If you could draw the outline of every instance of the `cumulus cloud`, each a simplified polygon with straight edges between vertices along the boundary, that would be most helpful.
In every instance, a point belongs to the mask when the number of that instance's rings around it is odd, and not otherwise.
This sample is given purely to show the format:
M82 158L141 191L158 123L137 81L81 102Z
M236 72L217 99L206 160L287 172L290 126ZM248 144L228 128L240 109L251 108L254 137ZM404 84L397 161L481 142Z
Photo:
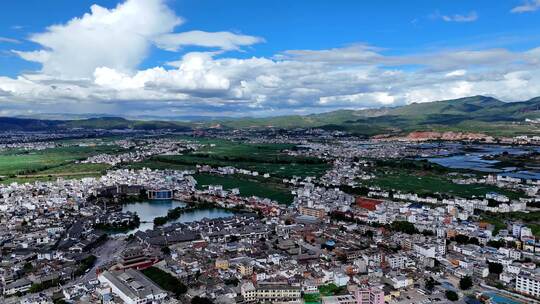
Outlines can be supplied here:
M481 94L494 96L507 101L523 100L540 95L540 47L522 51L512 51L505 48L444 50L398 55L387 55L387 50L366 44L354 44L339 48L314 50L310 49L287 50L270 57L231 58L225 55L225 51L236 50L265 41L259 37L222 32L207 32L201 31L175 32L182 21L160 0L129 0L111 9L93 5L89 13L63 24L51 26L43 33L33 35L29 38L43 47L35 51L14 51L22 58L42 64L42 71L11 77L0 77L0 101L4 110L21 113L30 109L37 112L59 112L72 111L129 115L180 115L184 113L204 115L270 115L319 112L343 108L363 108L400 105L416 102L425 102ZM143 69L138 66L147 56L151 45L174 51L192 45L203 47L209 50L178 55L178 60Z
M147 56L152 40L159 36L170 32L183 21L160 0L129 0L112 9L108 9L94 4L88 13L79 18L75 18L64 24L49 26L45 32L32 35L29 39L42 46L42 50L28 52L16 51L23 59L42 63L42 73L67 77L84 77L91 76L97 67L104 66L127 72L134 70L142 61Z
M432 56L441 56L445 58L459 58L462 53L462 69L441 70L388 68L385 64L363 64L337 63L331 58L324 61L319 60L274 59L255 57L243 59L231 58L217 58L213 52L193 52L185 55L168 68L160 66L129 73L106 67L96 68L92 78L85 80L63 80L53 76L39 75L23 75L16 78L0 77L0 100L9 101L52 103L95 104L99 105L130 104L118 114L124 114L125 109L139 113L152 113L158 115L169 115L182 112L239 115L264 115L285 114L294 111L309 113L342 108L363 108L400 105L416 102L425 102L481 94L494 96L507 101L523 100L540 95L540 65L522 60L511 64L494 61L490 65L477 53L469 59L467 53L453 52L424 55L428 59ZM527 58L538 51L534 49L518 53L510 53L516 57ZM419 54L400 59L404 62L420 62L422 58ZM482 68L474 68L474 63L483 63ZM486 57L494 56L488 50Z
M242 46L248 46L265 41L262 38L253 36L236 34L229 32L222 31L220 32L208 32L196 30L187 32L166 34L158 37L155 40L157 46L166 50L177 51L184 46L198 46L214 48L218 48L224 50L237 50Z
M540 0L527 0L520 5L519 5L513 8L512 8L511 12L514 13L521 13L532 12L537 10L540 9Z

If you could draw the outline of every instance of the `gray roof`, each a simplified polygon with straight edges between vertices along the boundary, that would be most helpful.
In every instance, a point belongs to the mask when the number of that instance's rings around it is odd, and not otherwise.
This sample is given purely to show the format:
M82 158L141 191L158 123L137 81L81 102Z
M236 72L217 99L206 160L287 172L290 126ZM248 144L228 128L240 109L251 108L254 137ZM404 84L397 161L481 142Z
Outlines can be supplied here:
M167 293L163 290L139 271L132 269L128 269L123 271L106 271L101 275L104 277L112 284L113 284L123 293L129 297L133 299L140 298L145 298L150 295L155 294Z

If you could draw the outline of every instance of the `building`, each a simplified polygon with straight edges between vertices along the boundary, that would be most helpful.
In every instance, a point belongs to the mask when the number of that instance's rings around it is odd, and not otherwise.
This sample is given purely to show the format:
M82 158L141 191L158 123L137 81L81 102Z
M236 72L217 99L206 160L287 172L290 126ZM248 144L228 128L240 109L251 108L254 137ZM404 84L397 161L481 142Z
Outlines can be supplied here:
M384 296L384 292L382 289L374 288L360 288L355 291L355 294L356 304L383 304L385 303Z
M302 206L300 207L299 208L299 213L303 215L315 217L320 218L324 218L326 214L326 211L323 209L319 208L315 208L311 207Z
M7 295L13 295L17 293L23 293L27 292L30 288L32 284L32 282L25 278L23 278L6 285L4 288L4 294Z
M110 290L127 304L157 303L161 303L167 296L167 293L140 272L133 269L127 269L124 271L105 271L98 276L99 283L100 282L107 285L112 289Z
M133 248L129 248L123 251L121 255L121 260L118 264L114 266L114 270L120 270L130 268L141 270L149 267L158 262L159 260L157 257L146 254L142 248L135 247Z
M382 203L382 201L380 200L373 199L362 197L357 197L355 201L356 205L360 208L365 209L370 211L374 211L378 208L376 207Z
M301 300L301 288L299 287L291 286L287 284L275 283L266 283L262 282L256 287L251 283L246 283L242 285L241 289L241 293L246 303L255 303L278 302L295 302Z
M168 189L161 189L157 190L147 190L148 199L155 200L169 200L173 198L173 191Z
M224 270L228 270L229 268L229 261L225 259L219 259L219 258L215 260L215 268L217 269Z
M238 270L239 272L243 277L252 275L253 273L253 266L249 263L240 263L242 264L238 265Z
M400 269L405 267L405 264L407 260L406 256L398 254L394 254L396 255L389 256L385 258L385 259L388 264L390 268L395 269Z
M536 297L540 297L540 274L536 273L532 274L526 273L520 273L516 278L516 289L518 292Z
M332 296L322 297L322 304L357 304L356 298L354 296L350 295L342 295L338 296Z

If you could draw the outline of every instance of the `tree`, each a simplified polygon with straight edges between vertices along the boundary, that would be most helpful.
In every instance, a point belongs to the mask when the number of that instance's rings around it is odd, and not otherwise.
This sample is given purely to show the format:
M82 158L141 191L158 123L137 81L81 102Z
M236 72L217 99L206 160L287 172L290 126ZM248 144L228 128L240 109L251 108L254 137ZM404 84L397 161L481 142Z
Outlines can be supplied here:
M459 244L467 244L469 241L469 237L465 235L459 234L457 236L456 234L455 241Z
M432 291L436 285L440 284L431 277L430 277L425 280L425 288L430 291Z
M164 246L161 248L161 252L166 255L170 255L171 254L171 250L168 246Z
M213 303L210 299L203 297L196 296L191 300L191 304L213 304Z
M459 282L460 289L464 290L468 290L469 289L473 286L473 282L471 277L470 276L466 276L462 278L461 278Z
M413 234L418 233L418 231L414 226L414 224L407 221L394 221L391 225L391 229L395 231L402 232L408 234Z
M479 242L479 240L475 237L471 237L468 242L470 244L476 245L480 245Z
M505 246L506 243L502 240L497 241L493 240L491 240L487 242L487 246L493 247L498 249L498 248L502 247L506 247Z
M502 273L503 271L503 265L499 263L492 262L488 262L488 266L489 270L490 273L498 275Z
M449 290L448 289L445 293L446 298L451 301L453 302L458 300L459 298L458 294L456 292Z

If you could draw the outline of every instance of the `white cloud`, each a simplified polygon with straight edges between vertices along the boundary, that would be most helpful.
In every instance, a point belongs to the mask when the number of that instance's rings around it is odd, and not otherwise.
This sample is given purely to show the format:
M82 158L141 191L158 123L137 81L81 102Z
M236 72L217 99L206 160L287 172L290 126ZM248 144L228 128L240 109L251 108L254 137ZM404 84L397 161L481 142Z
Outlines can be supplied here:
M32 35L30 40L41 45L45 49L33 52L15 52L24 59L38 62L43 65L42 72L46 74L73 77L87 77L92 75L97 67L104 66L125 72L134 70L147 55L152 40L159 36L170 32L183 21L160 0L128 0L112 9L107 9L97 5L93 5L90 12L85 14L80 18L74 18L65 24L49 26L45 32Z
M447 22L472 22L477 20L478 18L478 14L474 11L469 12L471 13L465 14L443 15L441 16L442 20L446 21Z
M247 46L262 42L265 40L263 38L252 36L236 34L229 32L208 32L196 30L187 32L166 34L158 37L154 40L157 46L166 50L177 51L184 46L198 46L214 48L218 48L224 50L237 50L242 46Z
M337 48L325 50L288 50L275 57L278 59L290 59L302 61L311 61L332 62L336 63L353 62L357 63L370 64L384 60L383 56L376 52L380 49L364 44L358 44L342 48Z
M402 55L386 55L386 50L365 44L355 44L344 47L318 50L288 50L271 57L231 58L224 55L226 50L236 50L262 41L262 38L225 32L210 32L196 31L174 34L175 27L182 21L159 0L128 0L112 9L93 6L90 13L61 25L51 26L43 33L30 36L31 40L40 44L44 48L30 52L14 51L24 59L42 63L42 72L11 77L0 77L0 102L6 111L66 112L71 111L131 115L140 114L171 115L177 114L258 115L320 112L342 108L363 108L400 105L415 102L425 102L481 94L494 96L507 101L523 100L540 95L540 47L518 52L505 49L469 49L434 51ZM175 61L144 69L138 69L139 63L147 57L148 48L154 44L171 51L189 45L207 47L212 51L187 53Z
M132 74L106 67L97 68L91 80L66 80L53 76L39 75L25 75L14 79L5 77L0 79L0 101L41 102L56 104L62 103L108 105L129 103L129 111L140 113L144 111L154 111L163 115L185 111L196 113L208 113L238 115L286 114L291 111L312 112L342 108L363 108L400 105L415 102L425 102L480 94L494 96L507 101L523 100L540 95L540 65L529 62L510 64L495 60L489 64L477 52L472 56L465 53L466 59L461 58L462 69L435 71L429 69L410 70L396 68L388 69L384 64L356 65L316 60L271 59L256 57L244 59L226 58L215 58L215 52L196 52L187 54L172 64L173 68L155 67L138 71ZM459 52L441 53L424 55L428 64L431 57L450 58L460 57ZM525 58L536 53L535 49L519 53L502 52ZM479 61L484 64L481 69L469 68ZM417 62L423 59L421 55L411 56ZM486 52L488 58L499 58L490 52ZM400 59L410 63L410 58Z
M16 39L5 37L0 36L0 43L12 43L16 44L20 43L20 41Z
M444 76L446 77L458 77L466 75L467 71L462 69L460 70L456 70L449 72Z
M526 0L520 5L515 7L510 11L513 13L519 13L532 12L537 10L540 9L540 0Z
M373 105L377 106L386 105L392 105L395 101L395 97L391 95L387 92L372 92L368 93L360 93L348 95L330 96L319 97L319 103L322 105L328 105L332 104L335 106L354 105L361 104L365 106Z

